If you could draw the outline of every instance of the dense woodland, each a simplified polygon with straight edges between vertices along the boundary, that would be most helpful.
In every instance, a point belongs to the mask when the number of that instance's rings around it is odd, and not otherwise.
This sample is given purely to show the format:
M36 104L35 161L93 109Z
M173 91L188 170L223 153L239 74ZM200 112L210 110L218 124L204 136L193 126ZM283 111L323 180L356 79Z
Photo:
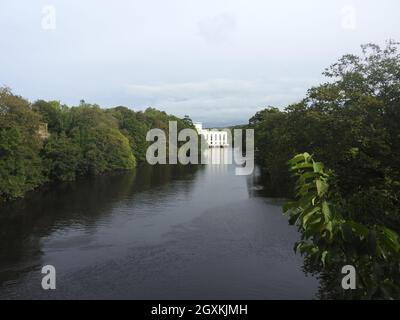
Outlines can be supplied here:
M264 169L265 183L276 195L296 198L284 208L292 224L296 224L302 232L303 240L296 244L296 249L305 255L308 267L312 270L323 270L324 285L332 290L323 290L325 297L376 298L400 298L400 248L398 234L400 230L400 63L399 44L390 41L385 48L370 44L362 46L362 56L346 55L323 72L328 82L312 88L301 102L291 105L282 110L271 106L257 113L249 122L249 127L255 129L257 159ZM341 276L340 269L345 263L356 266L359 278L358 290L344 293L334 275Z
M190 118L180 119L152 108L137 112L122 106L110 109L102 109L97 105L87 104L82 100L79 106L69 107L57 101L47 101L39 100L32 103L21 97L12 93L9 88L0 88L0 202L22 197L25 193L38 187L48 182L57 181L71 181L80 176L100 174L108 171L133 169L137 164L144 161L147 147L146 134L150 128L161 128L168 134L168 121L178 121L178 129L193 127ZM45 137L40 129L46 123L48 127L48 133Z

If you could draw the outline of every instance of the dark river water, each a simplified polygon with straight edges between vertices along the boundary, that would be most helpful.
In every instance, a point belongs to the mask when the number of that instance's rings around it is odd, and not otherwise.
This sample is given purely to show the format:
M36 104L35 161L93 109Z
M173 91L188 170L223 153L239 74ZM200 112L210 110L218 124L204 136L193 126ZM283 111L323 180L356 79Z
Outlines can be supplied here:
M294 227L290 227L281 210L282 201L264 197L256 174L251 176L235 176L234 165L209 165L205 166L143 166L132 172L115 173L47 187L5 207L0 208L0 299L232 299L313 299L318 288L318 281L302 272L302 258L294 254L293 246L299 235ZM41 286L43 265L53 265L56 269L56 290L44 291Z

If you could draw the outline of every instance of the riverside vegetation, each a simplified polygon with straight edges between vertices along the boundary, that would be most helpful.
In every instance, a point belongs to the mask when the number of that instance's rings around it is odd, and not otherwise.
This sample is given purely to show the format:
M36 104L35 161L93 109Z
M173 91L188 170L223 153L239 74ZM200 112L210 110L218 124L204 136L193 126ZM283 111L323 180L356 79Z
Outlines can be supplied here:
M0 203L6 201L22 197L28 192L48 182L57 181L71 181L80 176L100 174L112 170L127 170L132 169L139 163L145 161L146 150L149 144L146 140L146 132L152 128L158 128L166 130L170 121L177 121L178 129L194 128L191 120L187 117L180 119L152 108L137 112L122 106L110 109L102 109L97 105L89 104L82 100L79 106L69 107L57 101L49 101L39 100L32 103L21 97L12 93L9 88L0 88ZM47 123L48 131L45 138L39 128Z
M257 113L250 119L247 127L255 129L256 158L263 169L266 184L272 195L294 198L283 207L291 224L297 225L303 237L294 247L305 257L305 271L317 274L321 280L320 298L372 299L400 299L400 160L400 63L399 44L390 40L384 48L371 44L362 46L362 55L345 55L325 71L328 81L310 89L303 100L282 110L271 106ZM0 90L0 201L15 199L49 181L67 181L83 175L97 174L111 170L131 169L144 160L148 143L145 139L147 130L154 128L167 129L169 120L178 121L178 129L193 127L189 118L179 119L154 109L138 112L122 107L105 110L82 101L78 107L69 107L54 101L37 101L32 103L14 94L6 87ZM357 270L357 289L345 291L341 288L342 266L350 264ZM41 123L47 123L50 135L44 139L38 130Z
M321 279L320 298L385 299L400 298L400 247L398 234L400 230L400 63L399 44L389 40L385 48L372 44L362 46L362 55L345 55L323 73L329 78L327 82L311 89L303 100L282 110L270 107L257 113L249 122L249 127L254 128L257 160L263 167L266 184L276 195L295 198L283 208L292 224L297 224L302 234L301 240L294 248L305 256L305 267L307 271L318 273ZM357 290L344 291L341 286L341 270L344 265L353 265L357 272ZM294 181L296 177L296 190L292 193Z

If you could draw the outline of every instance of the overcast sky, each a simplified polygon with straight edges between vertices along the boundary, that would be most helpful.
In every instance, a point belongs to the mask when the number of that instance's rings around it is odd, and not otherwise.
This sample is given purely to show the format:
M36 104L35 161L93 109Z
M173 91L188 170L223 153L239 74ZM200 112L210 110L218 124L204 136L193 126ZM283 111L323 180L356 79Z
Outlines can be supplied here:
M106 107L122 105L137 109L153 106L179 116L187 114L197 121L202 121L208 126L244 123L257 111L268 105L283 107L302 98L309 87L324 81L320 73L344 53L358 53L360 44L370 42L381 44L390 38L400 41L400 0L352 0L281 0L277 1L257 0L134 0L84 0L44 1L0 0L1 49L0 54L0 85L8 85L14 92L32 100L40 98L57 100L72 105L78 104L80 99Z

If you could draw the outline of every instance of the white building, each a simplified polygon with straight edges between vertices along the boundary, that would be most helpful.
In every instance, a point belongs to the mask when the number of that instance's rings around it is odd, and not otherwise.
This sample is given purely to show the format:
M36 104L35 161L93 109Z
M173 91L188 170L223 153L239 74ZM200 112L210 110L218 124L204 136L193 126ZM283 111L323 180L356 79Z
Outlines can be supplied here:
M195 122L194 125L196 129L200 135L203 135L209 146L210 147L229 147L228 134L226 131L222 131L214 129L203 129L202 123L198 122Z

